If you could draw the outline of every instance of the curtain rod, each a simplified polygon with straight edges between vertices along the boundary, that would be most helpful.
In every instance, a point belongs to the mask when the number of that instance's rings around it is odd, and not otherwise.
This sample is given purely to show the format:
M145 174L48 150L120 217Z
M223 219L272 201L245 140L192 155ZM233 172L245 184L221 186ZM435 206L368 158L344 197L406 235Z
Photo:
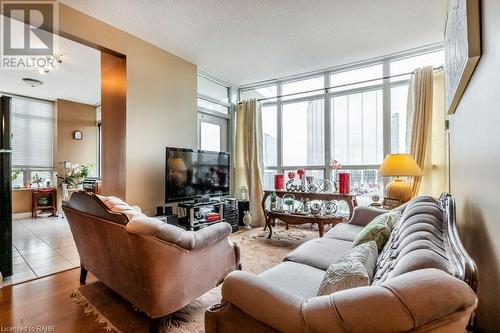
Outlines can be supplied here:
M323 91L328 94L328 90L335 88L339 88L359 84L366 83L374 81L384 80L392 78L414 74L414 70L410 72L394 75L390 75L379 78L372 79L355 82L347 84L338 85L329 87L316 89L305 91L294 93L287 94L276 96L264 98L257 99L258 102L266 100L292 96L306 94L304 93L319 92ZM443 69L443 65L433 68L433 71L439 71ZM241 105L241 102L237 103Z

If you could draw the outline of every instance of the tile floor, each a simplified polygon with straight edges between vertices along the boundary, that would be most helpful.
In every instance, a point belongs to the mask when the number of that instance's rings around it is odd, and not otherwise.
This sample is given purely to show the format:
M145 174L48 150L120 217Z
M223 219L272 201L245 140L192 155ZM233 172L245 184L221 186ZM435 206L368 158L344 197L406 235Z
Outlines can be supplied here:
M80 266L79 258L73 238L68 224L66 220L60 217L46 217L34 219L28 218L13 218L13 269L14 273L12 277L4 279L1 286L20 282L66 270Z

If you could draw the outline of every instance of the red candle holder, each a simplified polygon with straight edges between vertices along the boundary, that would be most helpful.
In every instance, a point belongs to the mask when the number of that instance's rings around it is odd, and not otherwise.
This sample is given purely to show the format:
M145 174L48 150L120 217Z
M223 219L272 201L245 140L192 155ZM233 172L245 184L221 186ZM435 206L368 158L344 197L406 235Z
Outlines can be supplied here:
M278 174L274 175L274 186L275 190L283 190L284 188L284 175L282 174Z
M350 192L350 174L347 172L339 172L338 176L339 178L339 193L342 194L349 194Z

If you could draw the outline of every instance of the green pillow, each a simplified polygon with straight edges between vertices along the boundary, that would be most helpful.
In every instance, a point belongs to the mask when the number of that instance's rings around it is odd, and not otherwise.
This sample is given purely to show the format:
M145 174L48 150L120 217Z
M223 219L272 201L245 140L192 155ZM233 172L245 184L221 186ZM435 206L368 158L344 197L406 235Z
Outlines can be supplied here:
M386 213L379 215L373 219L370 223L363 228L356 238L353 243L353 247L370 241L376 241L379 253L382 250L390 235L394 225L397 220L398 215L396 211L391 211Z

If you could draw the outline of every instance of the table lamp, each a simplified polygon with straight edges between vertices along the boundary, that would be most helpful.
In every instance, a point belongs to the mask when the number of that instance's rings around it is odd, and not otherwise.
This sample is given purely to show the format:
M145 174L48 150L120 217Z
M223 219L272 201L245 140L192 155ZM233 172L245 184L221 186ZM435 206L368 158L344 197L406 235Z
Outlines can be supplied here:
M412 190L411 185L399 177L422 176L422 171L410 154L387 154L379 170L381 176L386 177L395 177L386 187L386 196L389 197L401 200L401 204L410 200L412 196Z

